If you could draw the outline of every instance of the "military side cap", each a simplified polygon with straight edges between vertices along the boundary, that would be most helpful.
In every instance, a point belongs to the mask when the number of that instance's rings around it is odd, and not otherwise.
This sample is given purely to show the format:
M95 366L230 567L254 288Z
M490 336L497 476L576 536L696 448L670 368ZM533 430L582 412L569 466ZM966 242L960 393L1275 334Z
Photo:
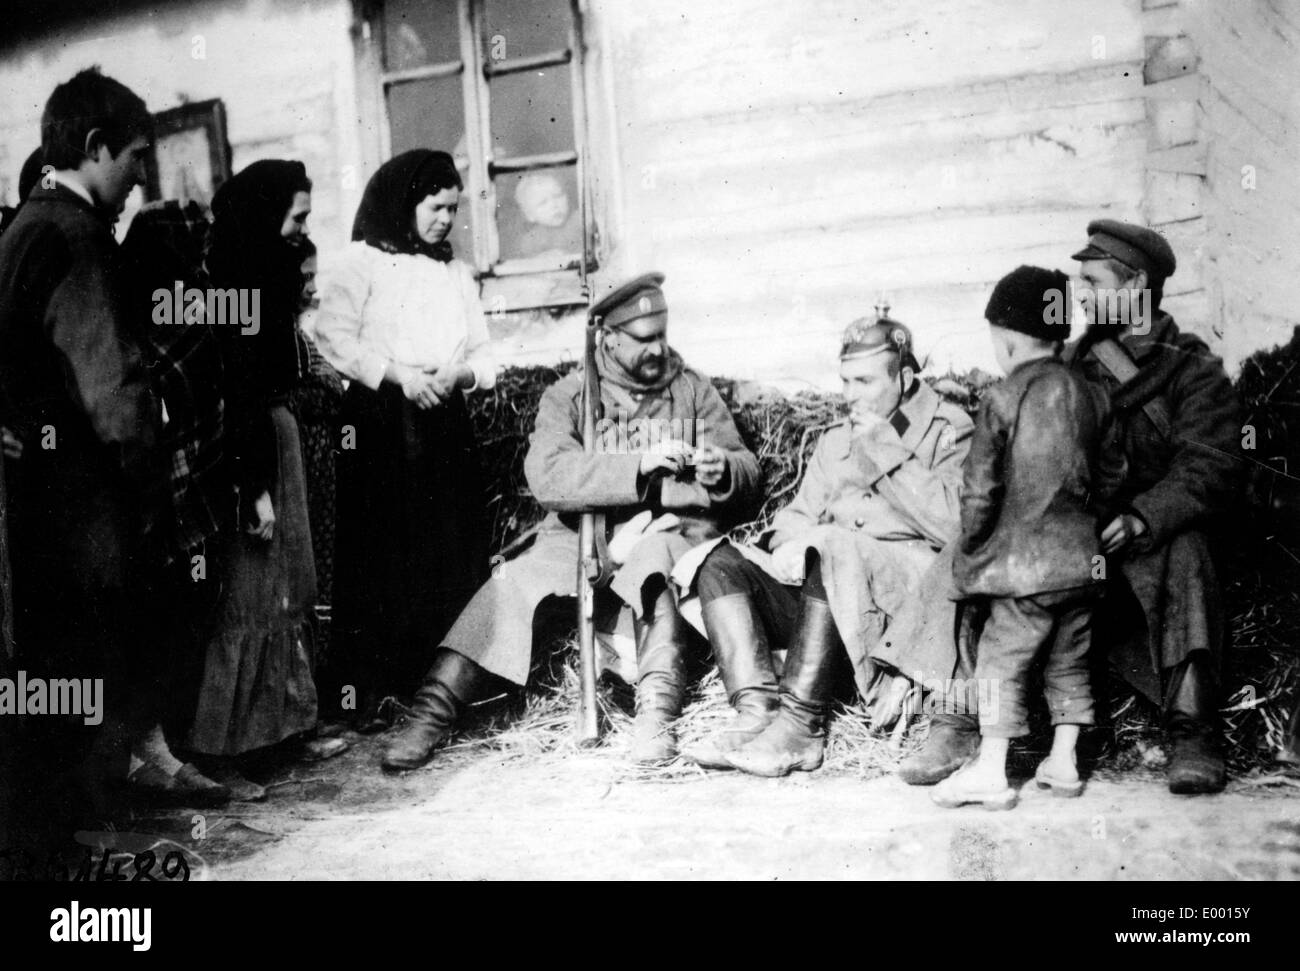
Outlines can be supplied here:
M840 359L847 360L871 356L880 353L891 352L899 354L904 366L919 370L912 348L912 335L906 325L887 317L861 318L849 324L842 337Z
M1047 341L1063 341L1069 338L1068 291L1069 279L1064 272L1032 266L1022 265L1000 279L994 288L986 307L985 318L993 325ZM1045 311L1050 306L1065 307L1064 321L1051 322Z
M1170 246L1161 234L1144 226L1108 219L1099 219L1088 223L1087 230L1089 237L1088 246L1071 257L1076 260L1088 260L1113 258L1137 270L1145 270L1150 275L1162 279L1172 275L1176 268L1176 258Z
M640 276L619 286L604 297L592 308L591 313L605 328L620 328L640 318L666 313L667 306L661 286L665 279L664 273L652 272Z

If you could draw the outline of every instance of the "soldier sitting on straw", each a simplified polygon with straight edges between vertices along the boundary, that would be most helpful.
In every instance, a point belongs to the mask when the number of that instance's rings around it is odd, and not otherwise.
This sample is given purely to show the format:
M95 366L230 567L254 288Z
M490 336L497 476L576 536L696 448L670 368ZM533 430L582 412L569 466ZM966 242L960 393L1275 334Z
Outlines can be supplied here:
M596 358L603 418L597 451L585 454L581 432L581 371L567 375L543 394L524 469L533 494L549 513L530 549L500 569L478 592L445 638L414 700L411 715L387 747L382 764L388 770L414 769L430 760L468 704L490 694L492 681L523 685L530 669L535 611L547 598L576 596L579 513L593 509L603 512L607 528L626 527L610 543L612 560L621 563L608 588L633 610L637 639L637 712L632 749L633 760L654 763L676 757L673 723L683 707L686 628L668 578L677 559L700 540L715 536L756 498L760 476L758 460L745 448L727 407L708 379L687 367L666 341L667 309L661 288L662 273L639 277L607 295L593 310L605 333Z
M836 668L850 660L858 690L870 698L879 672L870 655L940 549L958 533L960 483L974 423L962 409L946 402L919 378L909 330L879 309L879 319L854 321L843 336L840 368L850 419L823 434L794 500L778 514L760 543L772 554L722 543L707 555L696 579L706 629L736 720L684 754L702 766L738 769L770 777L821 766ZM779 683L770 650L789 648Z

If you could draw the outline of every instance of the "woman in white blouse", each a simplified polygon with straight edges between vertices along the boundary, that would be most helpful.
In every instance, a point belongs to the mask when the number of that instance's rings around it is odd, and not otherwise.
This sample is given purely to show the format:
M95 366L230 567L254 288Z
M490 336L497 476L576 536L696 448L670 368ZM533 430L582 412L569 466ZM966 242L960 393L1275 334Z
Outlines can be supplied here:
M322 714L345 698L344 684L357 687L359 710L338 712L342 717L359 716L361 729L377 730L376 705L388 692L407 689L426 669L433 649L469 598L487 577L489 552L482 474L463 393L494 387L495 373L477 285L467 264L453 258L447 238L455 220L462 184L451 157L445 152L414 150L394 157L376 172L364 192L347 250L322 285L316 337L324 357L350 381L342 409L338 462L336 576L332 642L335 660L320 693Z

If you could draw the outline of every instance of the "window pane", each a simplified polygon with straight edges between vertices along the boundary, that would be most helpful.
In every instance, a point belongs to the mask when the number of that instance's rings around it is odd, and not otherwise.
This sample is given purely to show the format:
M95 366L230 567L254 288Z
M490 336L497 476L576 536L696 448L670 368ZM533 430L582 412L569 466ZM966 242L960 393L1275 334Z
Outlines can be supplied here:
M509 59L568 48L570 39L571 15L568 0L488 0L483 21L484 59L489 62Z
M570 166L497 176L496 181L498 231L500 238L500 258L504 260L554 257L557 266L565 261L561 258L582 254L581 216L576 183L576 169Z
M574 139L569 66L560 66L537 71L532 71L492 78L489 88L493 146L502 146L511 157L573 150Z
M433 64L461 60L457 6L456 0L387 0L384 7L384 34L385 66L387 70L393 71Z
M461 78L454 77L407 82L391 86L388 90L388 108L393 156L415 148L426 148L450 152L455 159L463 181L467 180L468 157L463 118L463 99ZM458 257L472 263L471 208L463 196L456 225L449 238Z

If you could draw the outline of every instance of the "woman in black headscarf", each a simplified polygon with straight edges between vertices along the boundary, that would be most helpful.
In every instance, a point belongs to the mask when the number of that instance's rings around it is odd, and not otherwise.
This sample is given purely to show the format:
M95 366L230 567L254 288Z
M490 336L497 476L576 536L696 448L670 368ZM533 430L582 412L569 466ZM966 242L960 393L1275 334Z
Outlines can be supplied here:
M353 228L353 242L323 282L316 334L322 354L351 383L343 403L343 437L338 466L336 573L333 641L339 661L336 698L360 703L361 728L376 728L375 705L390 691L405 690L423 674L439 640L488 573L488 546L481 471L463 393L492 387L496 377L476 281L467 265L453 258L447 238L455 220L462 182L448 153L416 149L397 156L381 167L366 186ZM347 685L361 692L349 699Z
M269 160L253 163L220 187L215 197L206 266L211 289L235 291L236 299L207 303L219 312L205 322L216 331L224 365L226 451L238 493L238 525L224 543L226 562L215 573L224 583L216 627L208 642L199 700L188 746L207 757L207 774L230 787L235 798L256 799L265 791L244 779L234 758L315 728L317 703L310 648L310 620L316 587L298 429L285 403L303 373L303 356L295 327L302 287L300 242L310 204L311 183L301 162Z

